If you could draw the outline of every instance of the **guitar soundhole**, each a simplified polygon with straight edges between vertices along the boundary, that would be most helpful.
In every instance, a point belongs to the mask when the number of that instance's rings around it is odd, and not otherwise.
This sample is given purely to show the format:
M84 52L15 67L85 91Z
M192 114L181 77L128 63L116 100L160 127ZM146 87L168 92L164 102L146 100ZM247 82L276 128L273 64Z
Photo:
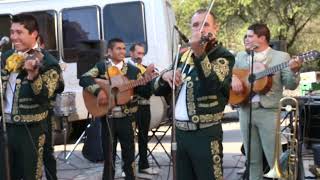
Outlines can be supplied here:
M114 95L118 94L119 92L119 88L118 87L114 87L111 89L111 93Z

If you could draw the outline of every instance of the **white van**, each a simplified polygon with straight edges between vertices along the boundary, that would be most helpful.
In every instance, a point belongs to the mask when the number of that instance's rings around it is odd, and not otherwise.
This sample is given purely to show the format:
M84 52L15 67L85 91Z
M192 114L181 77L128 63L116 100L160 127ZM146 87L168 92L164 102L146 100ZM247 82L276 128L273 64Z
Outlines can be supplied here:
M86 119L88 114L83 102L82 93L82 89L79 85L79 76L86 71L89 67L79 67L81 58L77 49L82 41L105 40L106 42L110 39L116 37L122 38L125 42L128 49L134 42L141 42L145 44L146 50L146 55L144 59L144 64L154 63L159 70L169 67L172 63L174 51L176 44L176 34L173 27L175 23L175 19L170 0L64 0L2 0L0 3L0 36L9 36L10 20L10 16L16 14L24 12L32 13L38 20L40 28L40 34L43 36L47 50L57 57L64 68L63 74L65 82L65 89L62 95L57 108L75 108L76 112L69 116L69 121L74 121ZM152 115L151 127L157 126L166 115L166 104L164 100L159 97L152 97L151 101ZM4 46L4 50L10 49L11 45ZM92 62L87 62L87 64L94 64L93 57ZM68 107L73 105L76 107Z

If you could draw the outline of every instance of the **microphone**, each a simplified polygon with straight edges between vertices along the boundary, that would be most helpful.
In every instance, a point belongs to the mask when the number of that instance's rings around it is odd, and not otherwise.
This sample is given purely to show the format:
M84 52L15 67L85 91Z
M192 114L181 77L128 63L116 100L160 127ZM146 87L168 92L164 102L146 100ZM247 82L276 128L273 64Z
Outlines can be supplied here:
M181 39L182 40L186 43L190 42L188 41L190 40L186 37L187 36L183 34L175 24L174 27L178 33Z
M1 47L9 43L10 40L9 39L7 36L3 36L0 41L0 47Z

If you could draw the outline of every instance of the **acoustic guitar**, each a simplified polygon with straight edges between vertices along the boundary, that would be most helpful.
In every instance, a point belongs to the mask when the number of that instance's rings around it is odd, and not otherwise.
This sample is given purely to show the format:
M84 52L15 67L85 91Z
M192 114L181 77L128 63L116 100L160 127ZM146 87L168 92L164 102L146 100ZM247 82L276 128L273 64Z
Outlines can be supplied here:
M123 105L127 103L132 99L134 92L133 88L141 85L145 85L145 84L153 79L159 75L153 74L149 76L146 76L140 79L136 80L128 80L128 78L122 75L120 71L117 67L112 66L108 68L108 70L110 77L110 81L108 80L96 78L95 81L100 87L104 91L105 91L109 99L108 103L104 105L98 104L97 97L86 90L83 91L83 96L86 107L89 113L96 117L100 117L106 115L108 111L117 105ZM111 86L110 84L111 81Z
M264 64L256 62L253 64L254 74L255 80L253 84L253 89L254 93L259 94L264 94L268 92L271 88L272 86L272 74L283 69L288 67L289 65L289 61L287 61L269 68L267 68ZM239 93L234 92L231 88L229 95L229 104L234 105L239 105L239 104L247 102L249 98L250 88L250 84L248 79L250 74L250 70L246 69L233 69L233 75L236 75L241 81L243 85L243 92L239 94ZM316 59L320 57L320 52L315 50L314 50L298 55L299 59L304 62L308 62Z

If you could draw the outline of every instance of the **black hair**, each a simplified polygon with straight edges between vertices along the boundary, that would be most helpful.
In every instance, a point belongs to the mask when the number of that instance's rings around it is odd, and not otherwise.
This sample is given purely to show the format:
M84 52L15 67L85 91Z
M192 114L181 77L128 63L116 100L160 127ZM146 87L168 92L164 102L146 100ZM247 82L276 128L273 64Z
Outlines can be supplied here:
M250 25L248 28L248 30L252 30L258 37L265 36L266 39L269 44L270 40L270 31L266 24L258 23L257 23Z
M134 52L136 47L137 46L144 47L144 44L139 42L138 42L136 43L135 43L131 46L129 50L132 52Z
M113 49L113 47L114 47L116 43L124 43L124 41L122 39L118 38L113 38L109 40L107 46L108 49Z
M19 23L23 25L24 25L24 27L28 30L30 34L34 32L35 31L39 32L39 28L38 23L36 19L33 15L25 13L20 13L22 14L19 14L12 16L11 21L13 23Z

